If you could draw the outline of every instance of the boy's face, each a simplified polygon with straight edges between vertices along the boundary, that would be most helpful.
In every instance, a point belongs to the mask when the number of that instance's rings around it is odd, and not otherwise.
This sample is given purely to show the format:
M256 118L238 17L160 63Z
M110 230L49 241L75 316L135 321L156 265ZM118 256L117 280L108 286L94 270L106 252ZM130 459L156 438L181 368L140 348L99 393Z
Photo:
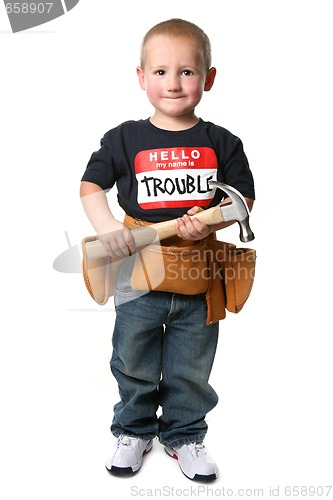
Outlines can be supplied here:
M141 88L146 91L148 99L160 115L167 117L182 117L193 113L194 109L201 99L204 90L210 90L215 76L215 68L211 68L207 73L205 69L201 52L194 40L184 37L172 37L164 35L156 35L147 42L145 50L145 66L137 70Z

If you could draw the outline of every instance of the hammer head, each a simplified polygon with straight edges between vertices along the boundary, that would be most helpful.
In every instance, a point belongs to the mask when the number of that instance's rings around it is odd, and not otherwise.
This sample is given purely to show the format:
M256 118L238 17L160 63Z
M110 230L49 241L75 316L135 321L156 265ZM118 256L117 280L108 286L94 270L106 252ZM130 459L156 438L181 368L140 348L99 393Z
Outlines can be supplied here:
M221 205L220 209L221 209L222 216L224 221L237 221L240 227L240 240L243 242L248 242L254 240L254 235L250 227L249 222L249 210L246 202L244 198L240 192L231 186L220 182L214 181L209 181L209 185L216 188L221 189L230 198L232 202L231 204Z

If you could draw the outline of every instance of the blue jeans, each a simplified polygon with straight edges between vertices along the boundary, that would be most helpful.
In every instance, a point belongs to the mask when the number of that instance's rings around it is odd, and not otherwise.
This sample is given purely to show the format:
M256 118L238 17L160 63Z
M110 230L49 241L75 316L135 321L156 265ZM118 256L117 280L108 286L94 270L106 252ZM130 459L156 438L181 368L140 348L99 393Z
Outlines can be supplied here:
M113 335L113 351L110 364L112 372L117 381L121 400L114 407L114 416L111 428L112 433L117 437L123 433L147 439L157 436L162 444L174 447L193 442L203 441L208 427L204 417L217 404L218 396L208 382L216 350L218 338L218 323L207 326L206 321L207 308L205 294L191 296L162 292L151 292L145 293L133 291L129 284L129 278L124 274L120 273L115 294L116 317ZM160 417L156 416L159 405L162 410Z

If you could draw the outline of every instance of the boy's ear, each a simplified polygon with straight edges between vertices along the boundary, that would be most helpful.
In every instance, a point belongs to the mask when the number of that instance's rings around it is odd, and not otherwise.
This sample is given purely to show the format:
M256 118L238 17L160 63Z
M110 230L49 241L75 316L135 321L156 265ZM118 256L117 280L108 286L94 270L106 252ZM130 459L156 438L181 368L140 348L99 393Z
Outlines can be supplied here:
M143 70L139 65L136 70L139 81L140 86L142 90L146 90L145 83L144 74Z
M209 91L212 87L213 86L216 74L216 69L215 67L211 67L208 71L206 77L204 88L204 91Z

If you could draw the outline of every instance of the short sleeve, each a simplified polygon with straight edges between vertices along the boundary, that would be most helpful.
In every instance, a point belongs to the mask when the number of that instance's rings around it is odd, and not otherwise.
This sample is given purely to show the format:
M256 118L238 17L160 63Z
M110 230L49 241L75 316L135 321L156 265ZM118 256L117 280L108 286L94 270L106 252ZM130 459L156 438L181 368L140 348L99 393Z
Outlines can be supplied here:
M255 191L253 175L250 169L248 160L243 147L242 141L238 137L231 135L228 141L229 143L226 149L228 152L223 161L222 176L223 174L223 182L232 186L238 190L243 196L253 199L255 199Z
M84 181L91 182L100 186L103 190L107 190L112 188L115 183L116 179L116 174L114 166L114 161L112 156L111 151L106 142L104 138L101 141L101 146L99 150L92 153L91 157L88 163L85 171L81 180Z

